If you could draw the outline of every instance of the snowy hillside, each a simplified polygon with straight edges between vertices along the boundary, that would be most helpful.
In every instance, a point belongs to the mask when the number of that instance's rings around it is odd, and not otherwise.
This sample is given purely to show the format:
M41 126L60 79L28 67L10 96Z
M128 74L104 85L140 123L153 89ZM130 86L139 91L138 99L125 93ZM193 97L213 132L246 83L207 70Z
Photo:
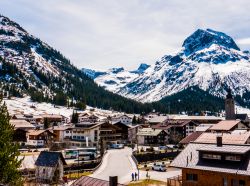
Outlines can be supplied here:
M6 99L2 100L6 103L8 110L8 111L11 115L16 114L30 114L34 115L49 114L57 114L62 115L68 118L72 115L73 111L73 108L69 108L62 106L54 106L53 104L47 103L42 103L34 102L30 100L30 97L26 97L24 98L18 98ZM88 105L85 111L78 111L78 113L84 112L85 113L94 114L98 116L98 117L102 119L106 119L107 116L113 116L125 114L124 113L106 110L90 107Z
M110 109L132 113L148 112L153 109L152 105L144 105L133 100L122 97L104 89L96 84L93 80L89 78L92 74L96 75L96 72L89 70L86 76L82 71L77 68L65 57L61 53L42 41L38 38L30 34L15 22L4 16L0 15L0 94L2 94L6 97L21 97L30 96L33 101L42 102L50 102L57 105L65 106L70 102L81 108L87 105L104 109ZM119 69L113 69L111 73L119 73ZM138 70L142 71L145 66L143 66ZM139 71L132 74L139 73Z
M203 90L207 91L213 95L218 96L225 96L227 88L231 88L234 94L242 96L245 92L246 95L250 90L250 71L249 52L241 51L232 38L221 32L217 32L210 29L204 30L198 29L184 41L182 48L175 56L167 55L163 57L153 65L148 68L142 73L136 77L132 76L124 75L129 81L122 83L116 81L117 85L109 85L103 82L112 80L116 78L116 76L99 75L95 80L95 81L102 86L119 94L143 102L151 102L160 100L165 97L181 91L189 87L196 86ZM118 78L123 78L121 73Z
M144 71L150 67L149 65L142 63L138 68L138 69L131 71L126 70L123 68L113 68L106 71L97 71L89 69L83 68L82 71L89 77L95 80L99 85L112 92L116 93L124 86L132 82L142 74L144 73Z

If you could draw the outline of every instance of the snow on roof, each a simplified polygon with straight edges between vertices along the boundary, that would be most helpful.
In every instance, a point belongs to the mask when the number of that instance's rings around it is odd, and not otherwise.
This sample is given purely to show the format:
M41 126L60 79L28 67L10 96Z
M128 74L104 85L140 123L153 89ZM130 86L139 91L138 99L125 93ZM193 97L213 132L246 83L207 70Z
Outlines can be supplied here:
M210 129L211 130L221 130L226 131L230 130L242 121L238 120L223 120L225 121L221 121L217 124L213 125Z
M229 152L242 153L246 152L250 150L250 146L248 145L229 145L227 144L217 148L215 144L205 144L201 143L191 142L172 162L169 166L181 168L186 168L202 170L220 172L236 174L243 175L250 175L250 164L249 157L246 158L243 163L237 164L229 163L214 161L205 161L201 159L199 159L199 151L197 150L206 150L204 149L210 150L214 150L214 149L218 152Z
M35 128L35 126L25 120L17 120L11 119L10 122L12 126L13 124L15 129L20 128Z
M181 115L177 115L172 119L178 120L176 119L181 120L223 120L225 119L221 117L211 116L193 116Z
M244 132L246 133L238 134L228 134L226 133L222 135L222 143L225 144L246 144L246 143L250 136L250 132ZM195 142L202 143L216 143L217 135L216 133L202 133L195 141Z
M149 123L161 123L167 120L168 119L170 118L167 116L158 116L151 118L149 121Z

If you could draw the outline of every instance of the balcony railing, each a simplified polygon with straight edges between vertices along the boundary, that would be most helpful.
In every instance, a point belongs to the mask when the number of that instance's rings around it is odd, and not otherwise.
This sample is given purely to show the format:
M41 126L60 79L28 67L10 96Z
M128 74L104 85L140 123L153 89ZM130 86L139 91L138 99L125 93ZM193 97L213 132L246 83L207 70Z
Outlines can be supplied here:
M167 180L167 186L182 186L182 176L177 176L169 178Z

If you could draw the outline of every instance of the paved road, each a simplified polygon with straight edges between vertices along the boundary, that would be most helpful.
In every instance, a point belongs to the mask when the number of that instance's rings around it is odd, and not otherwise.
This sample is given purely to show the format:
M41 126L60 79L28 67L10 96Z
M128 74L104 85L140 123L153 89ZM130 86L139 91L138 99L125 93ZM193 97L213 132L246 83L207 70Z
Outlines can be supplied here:
M108 151L104 157L103 162L99 169L98 169L93 173L92 177L99 178L99 179L108 180L110 175L111 176L118 176L118 182L121 183L126 183L130 181L131 177L131 173L137 171L136 166L131 157L132 151L130 148L126 148L122 149L116 149L108 150Z
M134 162L131 157L133 151L129 148L125 148L123 149L108 150L108 151L104 157L103 162L99 169L98 169L90 176L97 178L105 180L109 180L109 176L118 176L118 182L124 184L128 184L131 180L131 176L132 172L137 172L136 164ZM180 175L180 170L174 170L176 171L162 172L150 171L149 175L150 175L151 179L165 181L168 179L167 178L175 176ZM140 179L146 179L146 171L140 171Z

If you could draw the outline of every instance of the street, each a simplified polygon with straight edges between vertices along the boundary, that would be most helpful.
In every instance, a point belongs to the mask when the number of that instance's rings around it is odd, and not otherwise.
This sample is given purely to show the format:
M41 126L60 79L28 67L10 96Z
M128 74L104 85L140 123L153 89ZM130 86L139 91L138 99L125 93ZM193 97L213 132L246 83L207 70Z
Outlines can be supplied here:
M137 172L136 164L134 162L131 157L132 153L132 152L131 148L126 148L122 149L116 149L108 150L108 151L104 157L102 165L90 176L92 177L105 180L109 180L109 176L118 176L118 182L124 184L128 184L131 180L131 174ZM151 179L163 181L167 182L167 178L179 175L181 174L181 170L173 170L175 171L162 172L150 171L149 174ZM146 179L146 171L141 171L139 173L140 175L140 179Z

